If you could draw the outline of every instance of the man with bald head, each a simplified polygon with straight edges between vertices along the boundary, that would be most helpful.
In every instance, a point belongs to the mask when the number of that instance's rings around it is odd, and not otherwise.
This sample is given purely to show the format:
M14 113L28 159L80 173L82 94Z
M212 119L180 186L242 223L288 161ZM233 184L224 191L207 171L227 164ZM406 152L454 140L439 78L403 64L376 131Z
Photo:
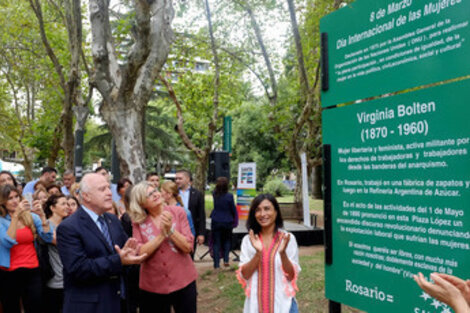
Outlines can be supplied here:
M121 307L125 302L125 289L123 277L124 265L137 264L142 262L146 256L137 256L137 243L134 238L128 239L117 217L106 212L112 208L112 196L109 183L101 174L91 173L84 176L80 184L81 207L72 215L61 223L57 230L57 245L63 265L64 287L64 313L78 312L97 313L121 312Z

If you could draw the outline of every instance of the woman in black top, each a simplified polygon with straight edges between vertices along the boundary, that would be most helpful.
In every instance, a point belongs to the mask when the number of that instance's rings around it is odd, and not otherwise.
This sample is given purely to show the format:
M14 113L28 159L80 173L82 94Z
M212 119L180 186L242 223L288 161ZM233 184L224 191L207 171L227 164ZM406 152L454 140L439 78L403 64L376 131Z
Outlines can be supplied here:
M228 179L225 177L218 177L216 181L216 186L213 194L214 208L211 214L211 229L213 241L214 264L214 268L219 268L221 249L223 250L224 265L229 267L229 253L231 249L232 230L238 222L238 216L234 201L233 195L228 192Z

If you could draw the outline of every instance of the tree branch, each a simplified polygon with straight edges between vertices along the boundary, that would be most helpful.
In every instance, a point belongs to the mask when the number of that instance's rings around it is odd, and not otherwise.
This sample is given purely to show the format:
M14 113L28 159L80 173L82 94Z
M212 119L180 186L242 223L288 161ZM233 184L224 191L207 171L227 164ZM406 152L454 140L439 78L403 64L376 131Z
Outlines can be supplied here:
M202 150L195 146L184 130L184 120L182 112L182 108L180 103L176 96L174 90L167 80L161 75L159 75L159 78L166 87L168 91L170 97L174 103L177 109L177 119L178 117L177 129L176 129L182 140L184 144L189 150L194 152L197 158L204 158L204 153Z
M256 38L260 47L269 74L270 80L271 89L273 94L269 97L268 97L271 102L271 104L275 104L277 101L278 92L277 87L277 83L271 61L267 52L261 32L261 30L259 26L255 16L250 6L249 5L238 0L234 1L243 8L247 12L250 17L251 23L253 28L255 32Z
M214 134L216 129L216 125L218 117L219 101L220 72L220 67L218 55L215 42L213 31L213 27L211 18L211 14L209 5L208 0L205 0L205 8L206 16L208 23L209 33L211 44L211 49L213 54L213 58L215 67L214 83L213 108L213 115L211 120L209 124L207 145L205 150L207 155L212 147Z
M150 43L150 51L144 63L139 69L137 79L136 79L133 91L134 97L138 99L148 99L150 96L154 87L155 80L158 76L162 68L166 61L173 39L173 32L171 28L171 23L174 16L174 12L171 0L162 0L158 1L155 0L151 1L150 10L152 17L150 20L150 32L152 36L152 39ZM143 105L143 103L137 103L137 105Z
M44 23L40 1L41 0L29 0L30 5L32 8L38 20L41 39L43 43L47 53L52 62L56 72L59 77L61 86L65 91L66 85L65 78L63 72L63 68L53 50L50 44L45 31Z
M305 66L304 59L303 50L299 31L296 16L295 10L295 6L292 0L287 0L289 9L291 23L293 30L294 39L295 43L297 60L299 73L300 84L302 89L302 94L304 98L309 92L309 83Z

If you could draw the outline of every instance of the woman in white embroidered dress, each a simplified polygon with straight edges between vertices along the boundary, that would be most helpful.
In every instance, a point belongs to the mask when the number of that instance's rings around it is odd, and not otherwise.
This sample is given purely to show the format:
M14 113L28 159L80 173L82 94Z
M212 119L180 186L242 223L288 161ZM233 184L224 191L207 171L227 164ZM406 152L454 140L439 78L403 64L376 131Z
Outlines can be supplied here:
M246 297L244 308L244 313L297 313L298 309L295 297L297 289L296 282L300 268L298 260L298 248L294 235L282 230L283 222L278 202L271 194L260 194L252 201L247 222L249 234L244 237L241 246L240 267L237 272L237 276L245 291Z

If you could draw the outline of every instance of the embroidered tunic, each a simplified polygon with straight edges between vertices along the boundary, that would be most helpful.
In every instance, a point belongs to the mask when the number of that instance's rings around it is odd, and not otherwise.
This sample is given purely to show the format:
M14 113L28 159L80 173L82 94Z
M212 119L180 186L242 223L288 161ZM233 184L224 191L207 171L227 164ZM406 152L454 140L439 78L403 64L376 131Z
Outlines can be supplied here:
M152 254L141 264L139 285L140 289L150 292L161 294L169 294L185 287L197 279L197 272L194 263L189 254L181 252L170 239L166 238L157 250ZM144 244L159 235L160 232L149 216L140 224L133 223L133 236L140 244ZM177 206L167 206L163 209L168 211L172 214L175 225L175 229L183 235L192 245L194 238L191 233L184 209Z
M286 253L294 268L295 274L292 281L288 281L282 267L282 262L278 250L280 242L279 238L280 232L286 232L281 229L274 237L268 249L263 248L262 255L259 268L253 274L251 278L247 280L243 278L241 271L242 267L252 259L256 253L255 249L252 245L248 234L244 237L241 245L240 268L237 272L237 277L244 289L246 297L244 307L244 313L288 313L291 307L293 297L298 289L296 285L298 274L301 270L298 259L298 246L294 235L290 234L290 240L286 249Z

